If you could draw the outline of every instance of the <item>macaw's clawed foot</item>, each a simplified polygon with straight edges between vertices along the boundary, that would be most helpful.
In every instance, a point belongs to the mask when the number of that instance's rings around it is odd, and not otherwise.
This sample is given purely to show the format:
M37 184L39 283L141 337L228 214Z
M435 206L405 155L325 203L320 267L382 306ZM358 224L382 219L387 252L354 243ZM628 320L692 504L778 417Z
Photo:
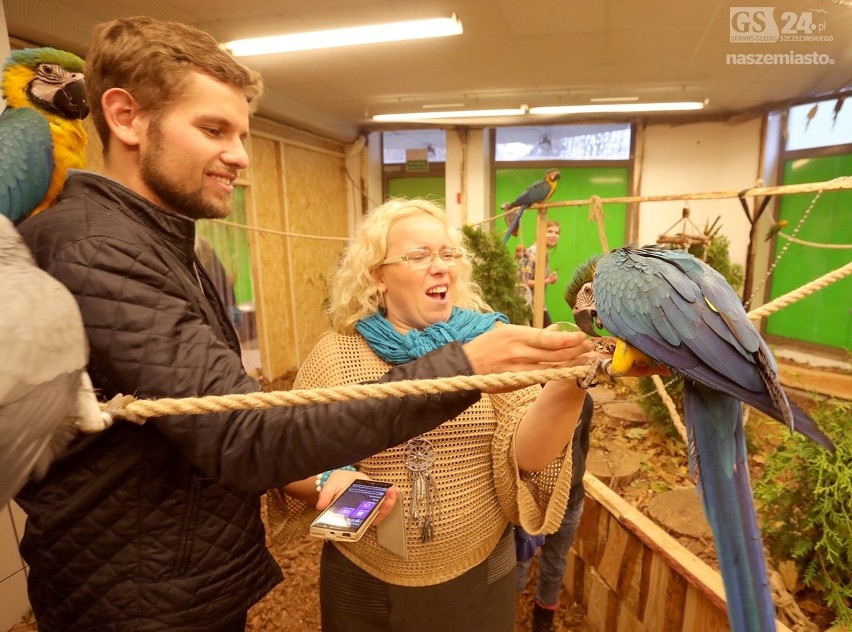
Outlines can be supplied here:
M604 372L608 375L611 375L611 370L612 360L608 358L596 358L589 366L589 370L585 377L581 378L577 378L577 386L582 389L586 390L599 384L597 377L599 372Z

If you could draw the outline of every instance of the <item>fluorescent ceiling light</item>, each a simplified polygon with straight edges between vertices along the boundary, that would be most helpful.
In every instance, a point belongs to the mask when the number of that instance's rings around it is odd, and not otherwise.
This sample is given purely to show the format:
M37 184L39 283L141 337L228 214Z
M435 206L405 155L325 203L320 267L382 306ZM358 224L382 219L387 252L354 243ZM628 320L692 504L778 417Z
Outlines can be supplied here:
M697 110L704 108L704 102L674 102L652 103L617 103L538 107L531 107L528 113L545 115L568 114L613 113L649 112L664 111Z
M607 97L591 98L589 102L596 103L624 102L634 102L639 100L639 96L630 96L628 97Z
M448 111L429 111L394 114L386 114L376 115L372 117L374 121L397 122L436 119L484 117L513 116L525 114L526 110L523 108L515 108L511 109L464 110Z
M462 25L454 14L449 18L439 18L373 25L248 39L231 41L222 45L235 56L245 56L319 49L366 44L458 35L463 32Z

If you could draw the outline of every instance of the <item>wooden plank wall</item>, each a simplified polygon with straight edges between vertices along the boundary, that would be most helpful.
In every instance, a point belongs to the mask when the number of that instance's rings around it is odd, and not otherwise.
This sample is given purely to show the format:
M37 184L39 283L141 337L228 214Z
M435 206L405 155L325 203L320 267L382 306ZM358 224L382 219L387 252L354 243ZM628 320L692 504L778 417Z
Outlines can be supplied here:
M297 369L328 324L323 308L329 278L348 236L347 183L342 145L307 135L292 129L262 121L253 121L250 142L251 167L247 175L249 186L247 200L249 224L258 229L249 231L262 374L271 380Z
M348 235L344 157L301 146L285 145L285 173L288 183L295 182L300 186L287 185L286 204L290 231L309 236L291 238L291 273L295 290L292 318L297 327L296 350L297 365L303 361L321 334L331 326L324 312L331 277L340 257Z
M587 611L586 626L592 632L729 632L723 584L719 574L594 476L587 473L584 479L586 496L583 516L574 545L569 554L565 585L571 597ZM783 624L777 621L777 632L792 632Z

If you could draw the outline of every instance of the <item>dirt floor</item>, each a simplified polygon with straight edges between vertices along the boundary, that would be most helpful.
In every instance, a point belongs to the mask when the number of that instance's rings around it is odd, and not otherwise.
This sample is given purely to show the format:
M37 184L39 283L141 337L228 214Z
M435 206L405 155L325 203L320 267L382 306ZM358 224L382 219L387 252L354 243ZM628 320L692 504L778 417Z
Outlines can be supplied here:
M641 510L646 511L653 498L664 492L693 485L688 476L685 446L675 433L644 419L636 404L636 393L621 382L616 386L604 385L595 389L596 407L592 435L592 450L618 446L633 453L640 461L638 474L634 480L614 485L622 496ZM311 632L320 630L319 620L318 583L320 541L308 536L304 540L290 544L286 549L271 548L287 578L251 610L247 630L254 632ZM828 629L832 615L814 594L803 591L795 595L795 603L815 625L800 630L821 631ZM563 593L562 606L556 613L555 630L563 632L586 632L584 611ZM527 589L517 597L516 631L530 630L531 605L537 570L534 563ZM684 546L717 569L712 539L707 537L691 537L672 532ZM762 419L752 412L749 431L768 438L769 445L784 434L779 423ZM290 387L292 375L265 385L266 390L283 390ZM759 474L763 455L752 454L753 479ZM13 628L14 632L37 630L35 622L27 621ZM808 405L808 399L794 393L793 398L801 405ZM695 520L704 520L699 514Z

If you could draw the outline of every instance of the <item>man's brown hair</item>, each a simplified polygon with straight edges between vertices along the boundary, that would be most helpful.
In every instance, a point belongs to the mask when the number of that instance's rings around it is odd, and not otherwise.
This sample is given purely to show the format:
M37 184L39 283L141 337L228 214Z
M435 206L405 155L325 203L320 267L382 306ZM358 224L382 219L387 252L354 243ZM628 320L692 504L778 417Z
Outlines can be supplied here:
M92 117L105 149L108 147L109 131L101 105L102 94L112 88L121 88L129 92L144 111L155 117L167 109L169 105L178 99L191 71L201 72L243 92L252 113L256 108L257 102L263 91L262 80L259 73L241 64L218 44L208 33L182 23L156 20L147 16L125 17L95 27L85 66L85 78Z

